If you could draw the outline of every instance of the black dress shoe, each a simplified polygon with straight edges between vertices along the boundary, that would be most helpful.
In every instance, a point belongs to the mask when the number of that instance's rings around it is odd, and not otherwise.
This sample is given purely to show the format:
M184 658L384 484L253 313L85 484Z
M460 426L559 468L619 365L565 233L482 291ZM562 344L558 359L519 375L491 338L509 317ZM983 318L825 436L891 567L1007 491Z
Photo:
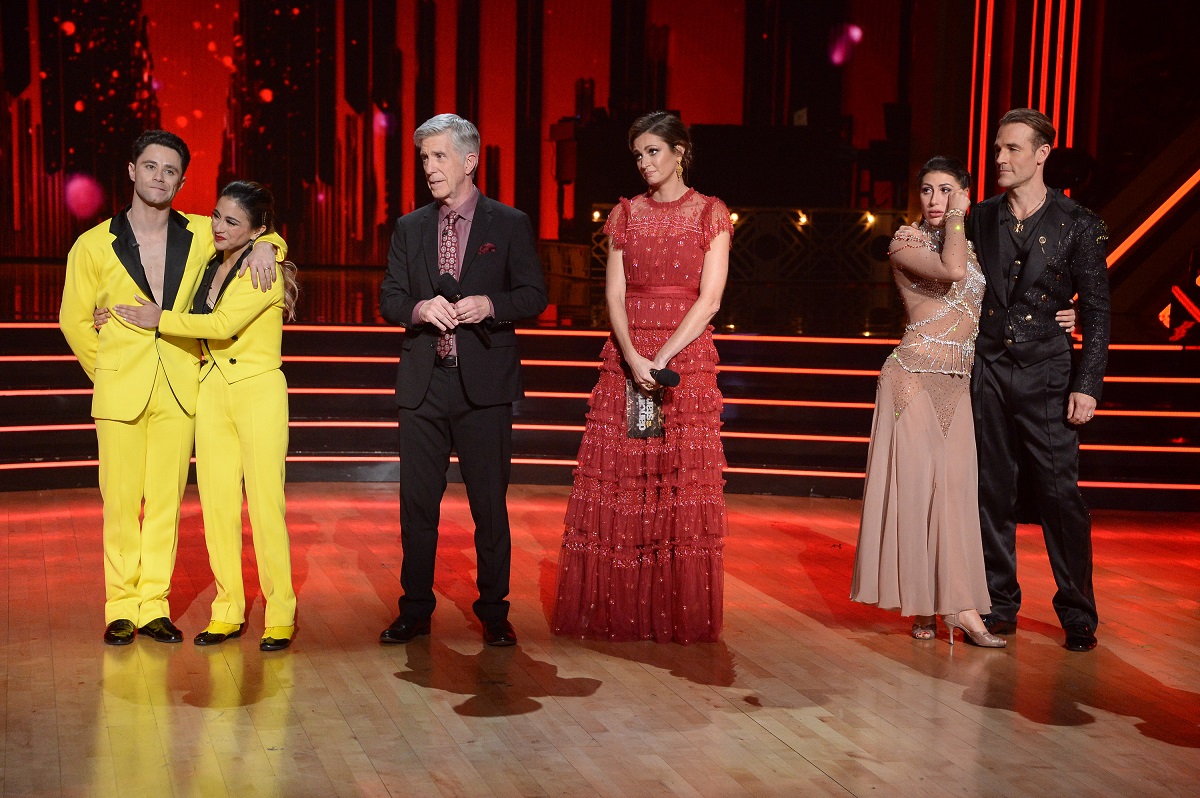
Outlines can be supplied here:
M291 643L291 638L281 638L265 637L260 640L260 651L266 652L283 650L289 647Z
M1097 645L1097 640L1092 630L1085 626L1073 626L1065 628L1066 638L1064 646L1067 650L1077 652L1085 652L1093 650Z
M135 625L132 621L125 619L120 619L112 622L108 625L102 639L106 645L119 646L127 645L133 642L136 634L136 629Z
M150 622L140 628L138 632L158 642L165 643L180 643L183 639L181 631L166 617L161 617Z
M488 622L484 624L483 637L484 643L490 646L511 646L517 644L517 637L514 628L508 620Z
M996 635L1012 635L1016 633L1017 629L1017 623L1015 620L1011 621L1001 619L991 615L984 615L982 619L989 633Z
M390 626L381 633L379 639L381 644L405 644L420 636L430 635L431 629L430 619L426 618L419 620L407 619L402 616L396 619Z
M228 633L219 633L203 631L194 638L194 644L198 646L206 646L218 644L228 639L238 638L242 635L245 624L240 624L236 630Z

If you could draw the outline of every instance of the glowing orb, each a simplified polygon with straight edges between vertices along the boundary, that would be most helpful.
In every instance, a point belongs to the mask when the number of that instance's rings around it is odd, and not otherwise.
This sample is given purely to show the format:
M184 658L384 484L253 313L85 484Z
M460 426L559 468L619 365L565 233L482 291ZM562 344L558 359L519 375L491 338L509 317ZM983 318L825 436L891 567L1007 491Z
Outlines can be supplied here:
M835 26L830 32L829 49L829 57L832 64L836 66L841 66L850 60L853 49L863 40L863 32L860 26L853 24Z
M105 198L103 189L95 179L88 175L76 174L68 178L64 185L63 194L64 204L69 212L78 219L89 219L95 217L104 203Z

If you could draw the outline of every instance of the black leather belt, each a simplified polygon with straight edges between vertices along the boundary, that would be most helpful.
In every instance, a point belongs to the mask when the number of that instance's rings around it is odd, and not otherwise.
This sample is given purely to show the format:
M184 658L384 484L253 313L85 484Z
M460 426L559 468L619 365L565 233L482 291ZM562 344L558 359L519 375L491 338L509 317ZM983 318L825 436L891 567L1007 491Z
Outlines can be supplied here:
M439 356L435 356L435 365L444 368L458 368L458 357L453 355L443 357Z

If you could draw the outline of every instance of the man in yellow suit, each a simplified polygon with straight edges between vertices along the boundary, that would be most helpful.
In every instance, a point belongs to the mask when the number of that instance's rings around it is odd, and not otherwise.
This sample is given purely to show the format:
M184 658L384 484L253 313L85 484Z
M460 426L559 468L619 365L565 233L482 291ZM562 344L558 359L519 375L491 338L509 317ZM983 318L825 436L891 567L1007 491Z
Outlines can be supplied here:
M160 642L180 642L183 636L170 620L168 596L176 556L180 510L194 439L194 420L201 361L199 342L193 338L160 335L114 318L97 330L92 316L95 309L135 303L135 295L149 296L166 309L188 310L200 276L215 250L209 217L174 212L171 202L182 185L190 154L182 138L165 131L152 129L137 139L128 168L134 191L130 207L78 237L69 254L59 321L64 336L94 385L92 409L99 446L99 483L102 496L106 592L104 643L129 645L138 631ZM265 289L274 278L275 246L284 255L282 238L272 236L258 243L248 261Z

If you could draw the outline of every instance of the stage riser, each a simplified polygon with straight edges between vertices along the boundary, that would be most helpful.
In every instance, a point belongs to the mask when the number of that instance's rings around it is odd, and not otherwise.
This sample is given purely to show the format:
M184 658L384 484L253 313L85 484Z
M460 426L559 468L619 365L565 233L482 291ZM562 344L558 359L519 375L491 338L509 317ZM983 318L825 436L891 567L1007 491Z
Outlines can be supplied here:
M861 472L866 458L867 442L842 442L782 440L766 438L727 437L723 442L727 460L732 466ZM292 456L392 457L398 451L398 430L396 424L385 422L385 427L294 427L290 433L289 451ZM1200 466L1200 455L1188 453L1132 453L1124 451L1084 450L1081 455L1081 469L1084 479L1094 481L1127 481L1131 472L1131 456L1136 458L1138 480L1168 483ZM26 461L94 460L98 454L94 432L90 430L65 430L61 431L11 432L4 435L4 451L9 454L20 453ZM513 435L513 457L574 460L582 435L575 431L515 429Z
M854 479L727 473L726 490L731 493L844 498L853 499L861 498L862 482ZM1131 489L1092 489L1084 487L1082 493L1089 507L1161 511L1197 511L1198 503L1190 492ZM399 482L399 461L380 463L288 463L287 474L288 482ZM97 488L96 467L82 467L10 472L4 476L4 490L45 490L65 488ZM573 470L566 466L513 464L512 484L570 485ZM462 482L456 467L453 463L447 473L449 482ZM195 483L194 470L188 481Z
M843 436L867 436L873 412L870 408L787 408L785 413L779 406L743 405L727 402L722 418L725 431L751 431L764 434L794 434L801 433ZM1200 446L1200 418L1106 416L1104 409L1088 426L1083 438L1085 443L1103 443L1111 445ZM320 421L336 419L359 421L396 421L397 413L393 393L351 396L353 407L347 408L348 396L333 394L292 394L289 399L292 421ZM91 395L0 397L0 417L5 425L47 425L90 422ZM588 407L586 399L539 398L526 398L514 405L514 423L582 425ZM18 452L23 445L12 444L11 451ZM0 437L0 452L5 448Z
M722 430L728 465L756 473L728 472L730 491L855 497L861 494L861 478L821 476L822 472L857 474L864 469L878 368L894 344L872 343L718 339L723 369L717 379L726 399ZM326 330L287 330L284 343L291 421L289 480L398 480L395 386L396 359L403 336L392 331ZM603 336L521 334L520 341L527 398L514 406L514 482L569 484L571 468L560 464L527 464L539 460L571 461L576 457ZM90 394L54 395L54 390L87 389L91 386L54 327L6 331L0 354L58 356L60 360L10 362L0 369L0 390L46 390L44 395L0 396L0 424L5 427L83 425L83 429L0 432L0 463L95 460L96 444L90 417ZM1172 447L1200 447L1200 385L1152 381L1107 383L1100 415L1083 433L1084 444ZM1085 482L1193 483L1200 472L1200 454L1087 450L1081 454L1081 477ZM1109 375L1147 377L1190 376L1200 372L1200 352L1113 350ZM1197 507L1200 490L1084 489L1093 506ZM0 470L0 484L6 489L95 485L95 466L91 467ZM1190 412L1192 417L1113 416L1114 410ZM382 362L365 362L345 358L378 358ZM361 388L371 393L338 393ZM809 401L833 406L804 406ZM772 469L799 473L773 474Z

